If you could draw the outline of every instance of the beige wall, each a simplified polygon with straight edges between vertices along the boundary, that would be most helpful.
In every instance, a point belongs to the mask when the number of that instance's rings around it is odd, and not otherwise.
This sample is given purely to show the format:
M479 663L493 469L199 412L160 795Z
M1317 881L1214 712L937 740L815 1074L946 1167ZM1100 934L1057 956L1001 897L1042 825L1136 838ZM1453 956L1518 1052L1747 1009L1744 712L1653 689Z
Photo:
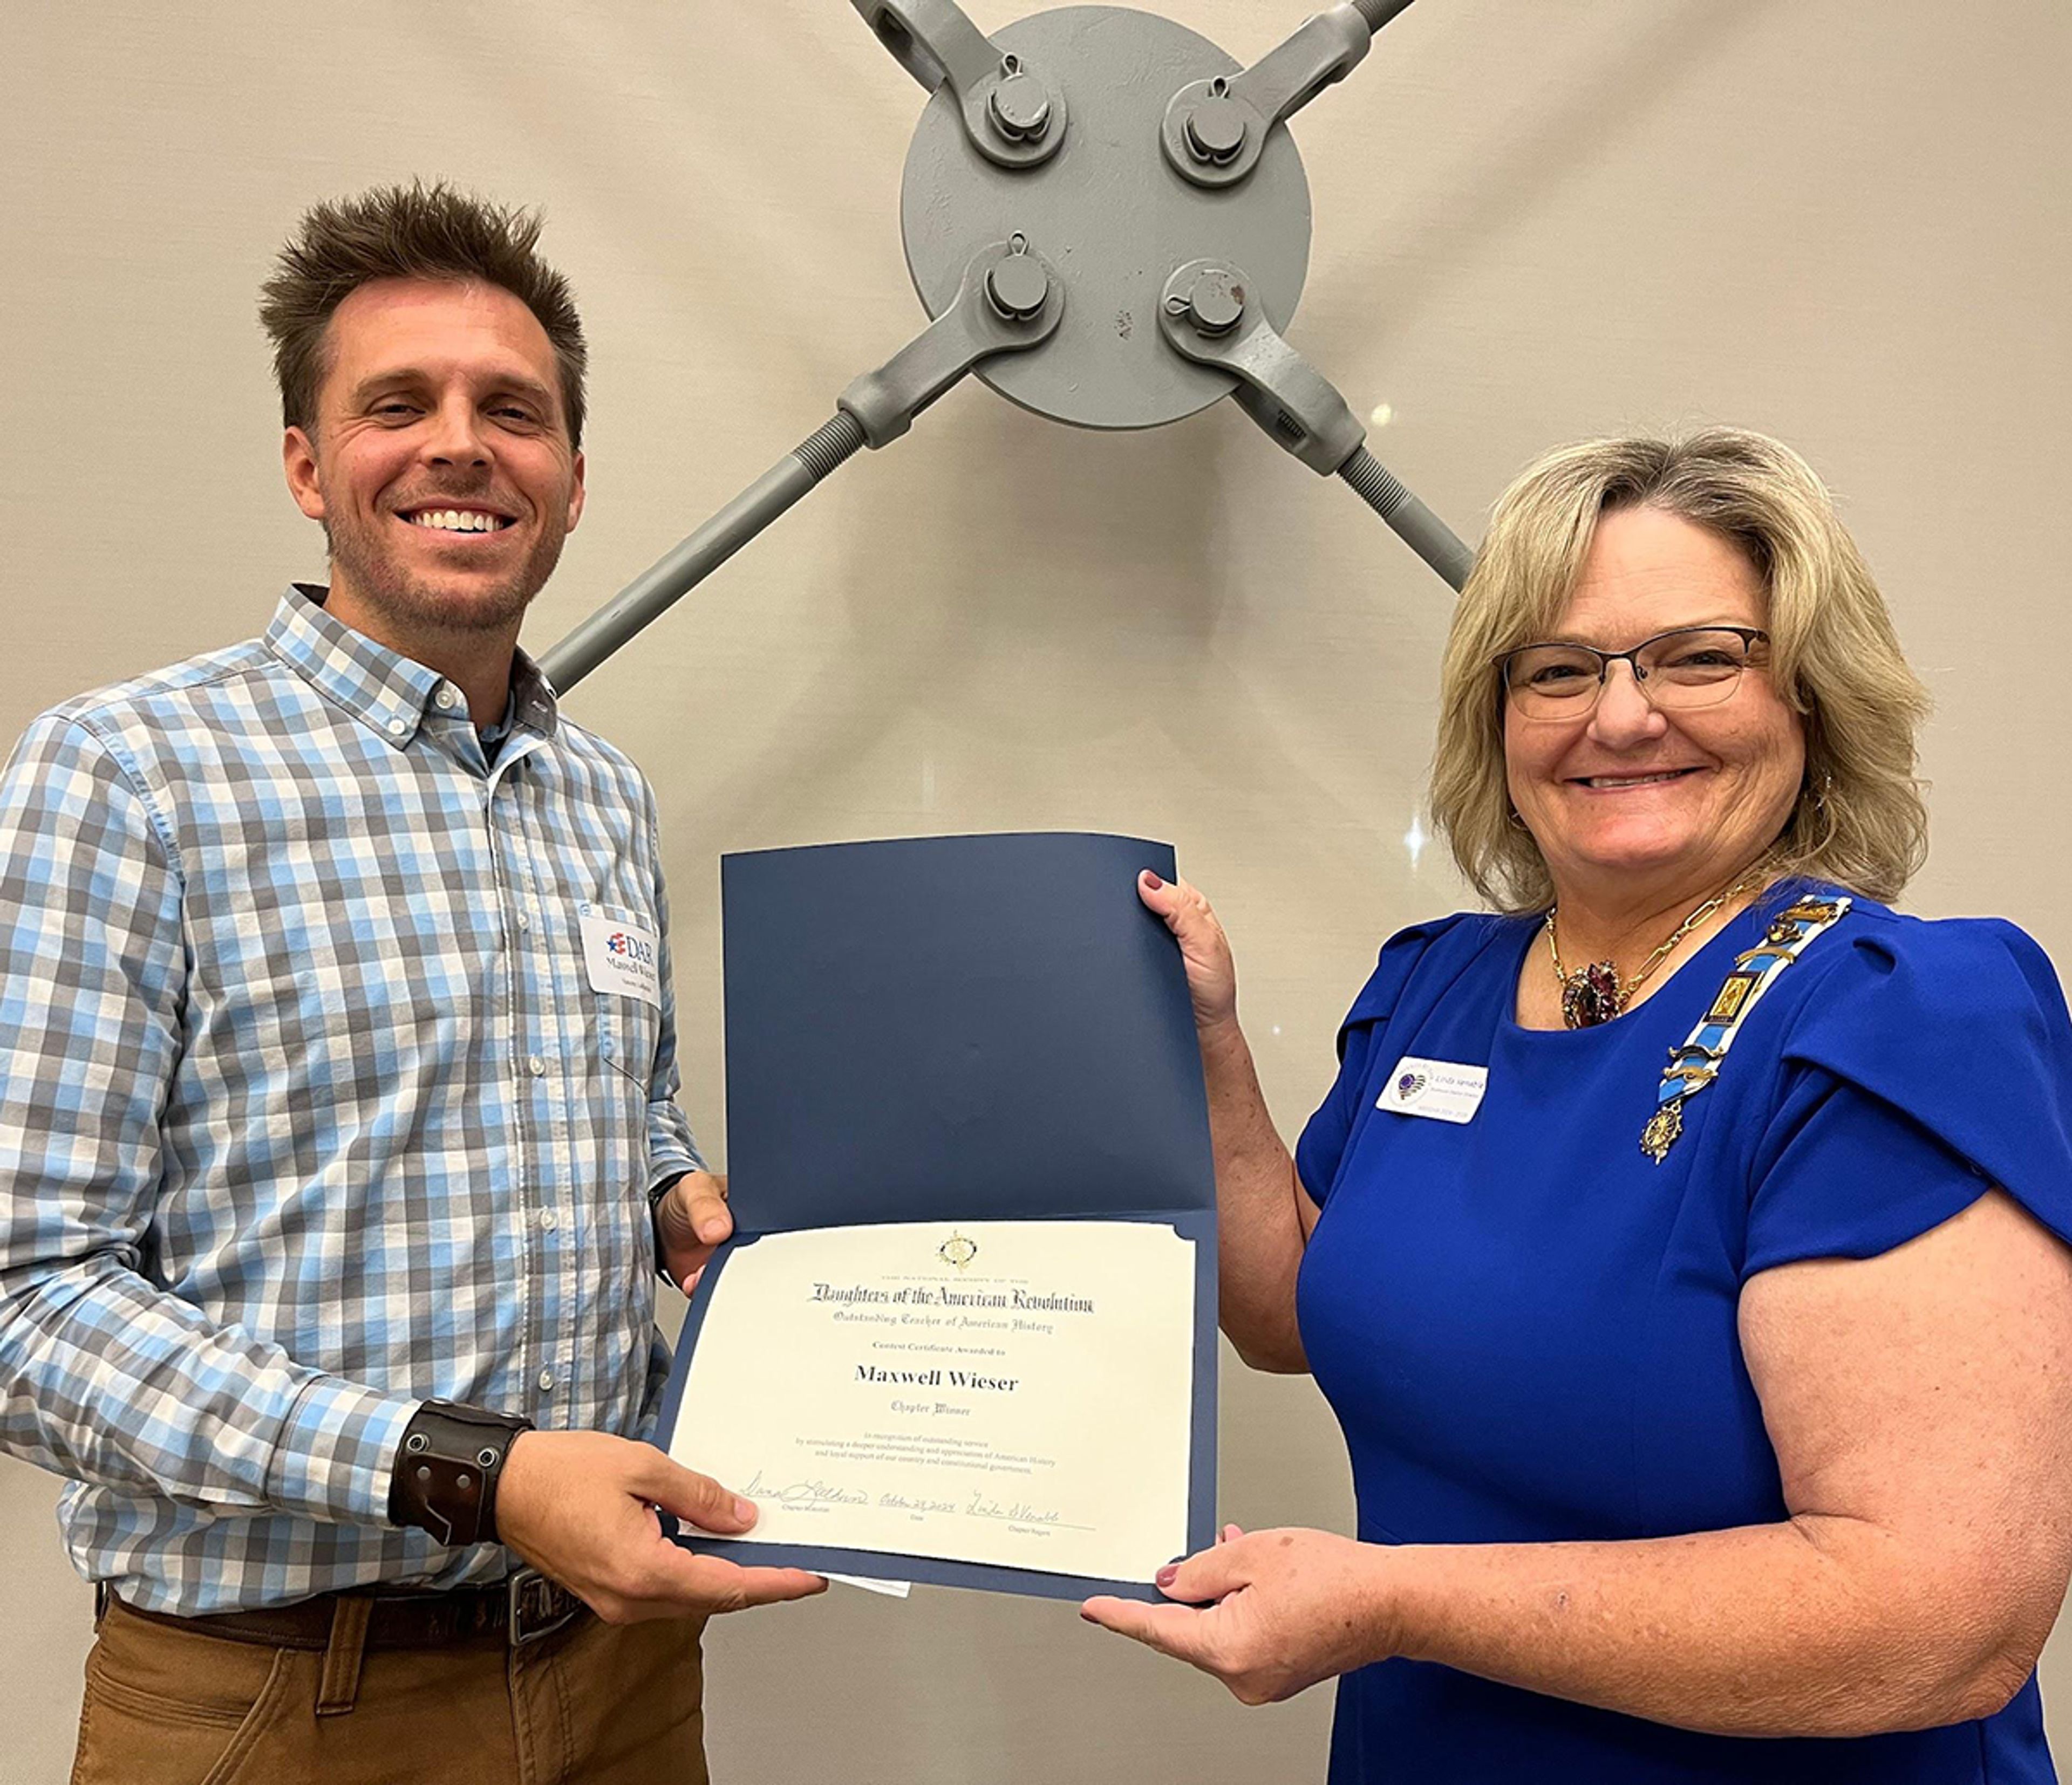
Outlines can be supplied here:
M2003 912L2072 961L2064 819L2065 605L2058 533L2072 450L2066 242L2072 18L2061 1L1425 0L1388 28L1365 68L1297 121L1318 216L1308 298L1290 334L1365 411L1392 406L1375 449L1465 534L1531 453L1586 433L1719 419L1773 430L1801 446L1837 486L1940 707L1927 742L1936 847L1910 902L1924 913ZM922 96L839 0L629 0L299 7L6 2L0 10L1 737L72 691L257 630L285 580L319 570L318 540L286 499L253 293L274 243L306 201L380 179L434 171L550 208L549 247L578 281L596 359L590 511L529 635L547 643L824 419L840 388L918 329L894 220L897 175ZM673 891L689 1109L709 1143L723 1143L716 857L723 849L989 827L1100 827L1171 838L1235 934L1267 1093L1290 1135L1330 1078L1331 1028L1388 929L1463 900L1445 862L1413 850L1445 594L1348 492L1278 454L1229 405L1150 437L1090 437L1034 421L974 385L952 395L890 452L860 460L574 697L574 711L633 751L659 784ZM714 1771L725 1781L1217 1781L1320 1778L1328 1694L1264 1713L1079 1623L1070 1606L931 1591L899 1606L853 1594L727 1623L710 1639ZM47 1477L0 1462L0 1775L31 1785L64 1776L87 1635L86 1597L58 1552ZM1241 1523L1348 1521L1343 1452L1309 1385L1252 1377L1229 1362L1222 1507ZM1301 0L1165 0L1169 11L1249 61L1300 21ZM981 25L1016 17L1017 0L972 0Z

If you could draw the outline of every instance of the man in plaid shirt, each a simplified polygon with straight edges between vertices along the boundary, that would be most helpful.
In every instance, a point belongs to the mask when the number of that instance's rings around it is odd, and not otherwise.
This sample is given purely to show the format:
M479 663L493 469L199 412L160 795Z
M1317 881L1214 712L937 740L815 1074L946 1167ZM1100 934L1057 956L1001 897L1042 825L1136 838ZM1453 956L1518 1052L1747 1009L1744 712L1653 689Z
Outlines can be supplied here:
M698 1615L817 1592L816 1577L693 1557L663 1538L654 1507L720 1533L746 1529L754 1509L640 1440L667 1359L652 1323L657 1270L686 1282L731 1227L679 1107L666 913L651 790L626 757L569 720L516 639L583 507L583 337L565 282L536 255L537 219L417 185L315 207L283 252L262 303L283 397L289 489L329 541L329 589L290 588L263 637L62 704L30 726L0 784L0 1444L68 1478L59 1512L72 1559L101 1590L76 1779L350 1778L702 1779Z

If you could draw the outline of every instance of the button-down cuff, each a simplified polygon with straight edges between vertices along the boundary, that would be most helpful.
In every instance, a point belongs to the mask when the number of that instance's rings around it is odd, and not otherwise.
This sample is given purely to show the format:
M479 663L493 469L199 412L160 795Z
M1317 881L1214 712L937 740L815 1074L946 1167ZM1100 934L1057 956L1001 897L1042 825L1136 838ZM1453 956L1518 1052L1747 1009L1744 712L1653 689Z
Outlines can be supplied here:
M650 1194L665 1180L690 1172L710 1170L698 1148L686 1118L672 1099L651 1101L648 1110L648 1135L649 1170L647 1188Z
M648 1197L651 1202L662 1186L691 1172L709 1171L709 1167L694 1155L678 1154L667 1158L658 1156L653 1160L647 1187Z
M385 1394L338 1379L326 1377L306 1385L279 1436L269 1479L269 1500L281 1510L331 1522L387 1526L392 1472L405 1428L421 1401Z

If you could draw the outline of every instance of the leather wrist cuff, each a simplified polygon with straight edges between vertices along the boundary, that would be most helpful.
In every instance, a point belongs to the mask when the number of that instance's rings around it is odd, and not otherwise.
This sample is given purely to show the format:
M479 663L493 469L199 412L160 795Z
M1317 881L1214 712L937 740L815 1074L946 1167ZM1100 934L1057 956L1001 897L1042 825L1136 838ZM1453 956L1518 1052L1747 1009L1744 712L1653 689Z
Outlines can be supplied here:
M392 1523L428 1530L442 1545L459 1546L497 1541L495 1506L497 1486L512 1443L520 1434L536 1429L528 1419L445 1401L424 1402L407 1425L393 1474L388 1510Z
M685 1174L679 1173L649 1188L647 1198L651 1230L655 1251L655 1269L673 1286L678 1286L668 1272L664 1257L664 1238L660 1227L664 1203Z
M652 1221L659 1220L661 1205L669 1194L687 1174L678 1173L663 1180L649 1189L646 1196Z

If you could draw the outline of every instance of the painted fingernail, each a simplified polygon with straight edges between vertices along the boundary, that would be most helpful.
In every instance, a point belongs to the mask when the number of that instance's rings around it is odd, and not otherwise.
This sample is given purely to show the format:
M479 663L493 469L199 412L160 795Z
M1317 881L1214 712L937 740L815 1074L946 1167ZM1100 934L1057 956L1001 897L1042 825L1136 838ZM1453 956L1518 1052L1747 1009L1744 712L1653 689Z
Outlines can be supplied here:
M1148 889L1155 891L1160 889L1165 883L1155 872L1147 869L1143 871L1141 878Z
M1170 1586L1177 1578L1178 1570L1177 1565L1169 1565L1159 1570L1154 1578L1156 1585L1161 1590Z

